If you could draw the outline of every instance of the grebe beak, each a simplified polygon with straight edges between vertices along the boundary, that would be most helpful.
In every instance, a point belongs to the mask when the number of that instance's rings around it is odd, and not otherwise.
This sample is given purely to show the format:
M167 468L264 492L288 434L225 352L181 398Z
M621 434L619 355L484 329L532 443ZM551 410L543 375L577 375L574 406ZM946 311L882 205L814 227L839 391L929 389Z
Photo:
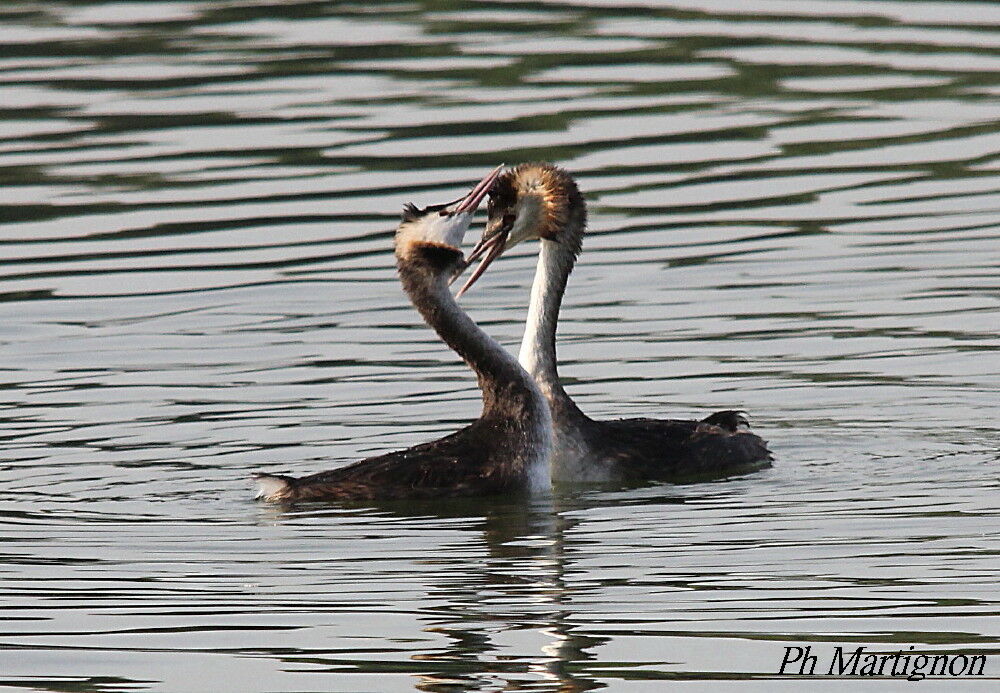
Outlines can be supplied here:
M503 169L505 164L501 164L494 169L486 176L465 196L456 201L445 206L443 211L449 215L467 213L471 214L475 212L482 200L490 190Z
M456 294L456 298L460 298L482 275L494 260L504 252L514 219L504 219L492 229L488 228L480 240L470 253L468 257L456 270L451 280L451 284L464 272L467 267L481 257L481 261L465 283Z

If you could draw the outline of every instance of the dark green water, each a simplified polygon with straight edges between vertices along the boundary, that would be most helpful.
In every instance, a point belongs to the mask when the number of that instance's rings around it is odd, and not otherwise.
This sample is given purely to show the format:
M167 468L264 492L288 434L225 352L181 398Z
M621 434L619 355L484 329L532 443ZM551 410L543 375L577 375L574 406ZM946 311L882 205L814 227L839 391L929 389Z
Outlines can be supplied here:
M787 645L812 645L827 661L834 645L990 655L986 680L963 682L962 690L994 690L1000 667L997 391L1000 384L1000 3L829 0L352 3L231 1L175 2L6 2L0 15L0 689L62 691L663 690L681 680L705 690L800 690L817 682L773 679ZM559 350L569 390L592 416L701 416L722 407L744 407L778 456L773 469L725 482L622 490L564 489L535 500L280 510L253 503L247 476L257 469L306 474L452 431L479 411L474 380L410 309L394 276L390 237L402 204L449 201L495 165L536 159L556 161L576 174L591 206L591 229L563 311ZM516 350L535 260L528 245L495 265L463 304L488 331ZM892 691L907 682L840 681L823 688ZM955 681L924 682L920 690L955 690Z

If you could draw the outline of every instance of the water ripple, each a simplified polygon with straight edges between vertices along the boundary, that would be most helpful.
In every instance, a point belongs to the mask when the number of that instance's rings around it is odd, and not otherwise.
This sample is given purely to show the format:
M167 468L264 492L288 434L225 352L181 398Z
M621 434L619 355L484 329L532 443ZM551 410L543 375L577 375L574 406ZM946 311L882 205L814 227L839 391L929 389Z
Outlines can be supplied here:
M785 645L997 653L995 420L1000 211L997 5L983 2L769 0L630 4L603 0L477 3L473 9L405 2L368 6L281 0L257 4L200 1L15 3L0 8L0 349L1 353L0 581L5 617L2 688L55 690L365 690L435 690L652 688L667 678L769 687ZM403 203L451 200L490 167L531 159L556 160L577 175L590 207L590 230L560 323L560 358L568 389L594 417L700 415L722 407L745 407L778 456L774 469L717 483L620 489L560 488L546 498L276 509L250 503L246 479L256 469L311 472L452 431L479 410L473 379L407 305L394 274L390 237ZM535 248L517 248L464 301L476 320L510 347L519 340Z

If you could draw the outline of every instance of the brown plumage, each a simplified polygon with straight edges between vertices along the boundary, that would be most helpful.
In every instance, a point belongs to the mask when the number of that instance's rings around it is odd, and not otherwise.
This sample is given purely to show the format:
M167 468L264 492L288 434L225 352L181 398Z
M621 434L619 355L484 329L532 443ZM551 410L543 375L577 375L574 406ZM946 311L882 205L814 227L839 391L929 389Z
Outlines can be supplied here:
M490 223L507 216L510 223L514 223L518 203L534 196L540 200L540 211L534 233L537 237L560 242L582 241L582 235L562 234L567 227L586 224L586 205L576 183L565 170L546 164L527 163L516 166L499 176L489 194L487 205ZM581 248L580 242L574 245L577 255Z

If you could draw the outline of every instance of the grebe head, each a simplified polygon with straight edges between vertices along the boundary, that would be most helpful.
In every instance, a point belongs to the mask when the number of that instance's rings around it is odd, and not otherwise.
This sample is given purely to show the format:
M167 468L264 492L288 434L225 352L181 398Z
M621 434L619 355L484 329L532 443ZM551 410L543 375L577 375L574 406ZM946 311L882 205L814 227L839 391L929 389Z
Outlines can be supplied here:
M480 181L469 193L455 201L444 204L430 205L421 209L410 203L404 206L402 218L396 234L396 243L397 253L405 253L406 249L414 244L429 244L446 247L457 250L461 244L477 208L484 197L495 183L503 168L501 164Z
M498 177L490 193L487 225L479 242L469 255L466 266L482 256L482 261L459 292L458 297L471 287L493 261L507 250L525 240L542 239L560 244L575 257L580 251L586 215L585 203L572 176L563 169L548 163L529 163L516 166Z

